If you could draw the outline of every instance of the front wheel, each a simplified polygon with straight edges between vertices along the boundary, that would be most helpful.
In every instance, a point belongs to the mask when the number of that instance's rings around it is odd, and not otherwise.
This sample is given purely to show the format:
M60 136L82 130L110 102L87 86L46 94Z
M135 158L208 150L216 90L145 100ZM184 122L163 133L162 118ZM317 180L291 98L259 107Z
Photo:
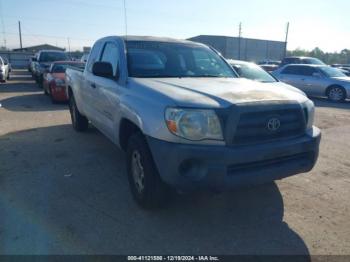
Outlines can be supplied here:
M127 170L129 183L133 197L142 208L149 209L163 207L166 203L168 199L170 191L167 185L162 182L160 176L155 164L147 143L144 137L141 133L136 133L130 137L127 149Z
M89 125L88 119L80 113L76 105L76 103L73 95L72 94L69 98L69 106L72 123L74 129L79 132L83 132L87 130Z
M332 86L334 87L330 87L327 93L327 96L330 101L337 102L341 102L345 100L346 98L346 92L343 87L337 86Z

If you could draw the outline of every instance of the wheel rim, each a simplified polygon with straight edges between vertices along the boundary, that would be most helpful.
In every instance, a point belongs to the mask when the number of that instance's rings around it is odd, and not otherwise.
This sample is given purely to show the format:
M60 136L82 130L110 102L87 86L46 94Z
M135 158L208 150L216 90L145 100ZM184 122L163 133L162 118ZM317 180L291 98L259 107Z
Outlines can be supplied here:
M338 101L342 99L343 99L343 90L341 88L337 87L333 88L329 91L329 98L334 101Z
M132 154L131 169L133 177L134 182L137 190L139 193L142 193L144 189L144 170L143 166L141 162L141 156L139 152L140 151L135 150Z

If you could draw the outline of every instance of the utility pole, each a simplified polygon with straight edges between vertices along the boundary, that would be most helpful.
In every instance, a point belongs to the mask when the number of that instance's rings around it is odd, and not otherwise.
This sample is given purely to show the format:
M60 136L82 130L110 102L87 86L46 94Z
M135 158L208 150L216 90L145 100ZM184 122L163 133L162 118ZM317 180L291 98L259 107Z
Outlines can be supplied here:
M21 23L22 22L18 21L19 31L20 46L21 51L23 49L22 42L22 36L21 27Z
M285 48L284 57L288 56L287 55L287 47L288 39L289 31L289 27L290 23L288 21L286 28L285 44Z
M68 46L69 56L71 52L70 42L70 38L68 36L67 40L68 42Z
M242 24L240 21L239 26L239 30L238 45L238 58L240 61L241 57L241 45L242 29Z

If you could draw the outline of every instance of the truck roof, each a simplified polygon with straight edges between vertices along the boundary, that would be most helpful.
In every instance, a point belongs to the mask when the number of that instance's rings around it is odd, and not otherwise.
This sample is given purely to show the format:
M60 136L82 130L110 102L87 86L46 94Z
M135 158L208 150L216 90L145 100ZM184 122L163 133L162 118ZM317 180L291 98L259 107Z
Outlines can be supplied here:
M110 40L118 38L123 40L124 41L143 41L158 42L162 42L181 43L194 44L203 45L203 44L187 40L181 40L167 37L163 37L145 36L141 36L129 35L127 36L111 36L105 37L98 40Z

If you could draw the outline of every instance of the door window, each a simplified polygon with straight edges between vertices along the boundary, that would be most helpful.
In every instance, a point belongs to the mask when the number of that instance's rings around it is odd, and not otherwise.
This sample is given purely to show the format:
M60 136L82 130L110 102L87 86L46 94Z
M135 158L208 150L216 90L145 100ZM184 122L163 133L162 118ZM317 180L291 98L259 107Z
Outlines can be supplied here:
M300 73L299 67L297 66L288 66L283 70L282 70L281 74L297 75L301 74Z

